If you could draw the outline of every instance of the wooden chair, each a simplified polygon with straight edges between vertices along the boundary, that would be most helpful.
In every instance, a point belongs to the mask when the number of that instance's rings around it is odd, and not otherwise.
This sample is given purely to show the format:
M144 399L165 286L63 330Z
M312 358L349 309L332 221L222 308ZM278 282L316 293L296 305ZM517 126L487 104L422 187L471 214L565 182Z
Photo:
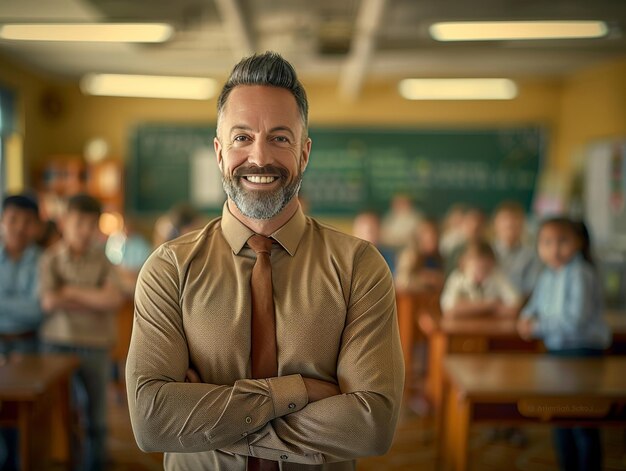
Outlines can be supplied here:
M397 301L398 321L405 365L405 394L409 393L414 386L413 367L413 354L415 343L420 340L428 340L430 331L435 328L436 320L440 315L439 300L441 292L399 293L397 295Z

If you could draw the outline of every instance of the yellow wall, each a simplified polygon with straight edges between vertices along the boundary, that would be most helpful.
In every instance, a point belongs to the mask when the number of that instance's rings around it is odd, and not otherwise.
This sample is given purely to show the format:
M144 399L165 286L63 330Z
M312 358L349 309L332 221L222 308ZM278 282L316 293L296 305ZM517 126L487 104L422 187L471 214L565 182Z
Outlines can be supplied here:
M311 126L356 126L360 125L434 127L485 127L531 125L542 125L549 131L548 170L567 175L572 168L572 156L593 139L626 136L626 58L584 70L564 80L536 79L518 79L521 94L513 101L453 102L420 102L403 100L396 91L397 80L371 81L367 83L359 100L351 104L338 99L336 82L304 80L309 97ZM210 123L215 121L215 101L161 100L83 96L76 83L55 82L17 66L0 56L0 79L16 88L20 94L21 128L25 134L24 152L31 164L39 163L48 156L59 154L81 154L88 139L100 137L108 141L114 158L127 158L129 136L133 127L143 122L186 123ZM52 90L62 104L62 113L56 118L47 117L38 102L45 90Z
M367 84L360 100L354 103L338 101L336 83L324 82L305 82L310 103L310 126L332 125L337 126L357 125L437 127L446 126L491 126L529 124L542 124L552 129L556 124L560 93L560 85L553 81L522 81L520 98L511 102L450 103L420 102L410 102L403 99L396 93L396 80ZM58 89L66 105L66 113L59 119L49 123L46 139L48 154L80 153L86 141L95 137L102 137L110 143L112 155L123 159L127 154L127 146L130 132L135 125L145 122L199 122L210 123L215 122L216 99L208 101L161 100L83 96L75 84Z
M575 157L583 153L586 146L597 139L626 138L626 56L625 58L596 66L578 73L566 80L564 84L559 112L556 145L554 151L553 169L568 174L575 169Z
M22 180L26 178L24 170L28 169L32 163L39 159L46 153L45 130L45 124L39 108L39 100L46 81L42 76L32 72L10 59L0 56L0 84L16 91L17 98L17 132L9 138L9 143L5 149L9 153L7 165L8 178L6 182L8 191L19 191L24 184Z

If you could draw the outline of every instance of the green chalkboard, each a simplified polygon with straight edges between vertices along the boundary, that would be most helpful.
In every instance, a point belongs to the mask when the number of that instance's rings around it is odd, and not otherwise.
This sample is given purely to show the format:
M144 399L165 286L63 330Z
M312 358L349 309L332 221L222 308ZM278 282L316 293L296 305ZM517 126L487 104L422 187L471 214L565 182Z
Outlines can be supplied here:
M313 149L302 192L314 212L342 214L352 214L360 209L386 210L393 195L397 193L407 193L421 209L430 214L441 214L454 202L463 202L490 211L503 199L514 199L528 208L531 204L538 172L544 151L543 132L537 128L492 130L437 130L433 131L415 130L312 130Z
M305 173L301 194L308 201L311 213L338 216L351 216L364 209L385 211L395 193L409 194L421 210L434 215L442 214L452 203L463 202L490 211L503 199L514 199L528 208L532 201L535 185L545 146L544 132L537 127L508 129L444 130L376 129L332 129L314 128L309 131L313 142L309 166ZM187 126L143 125L133 133L133 140L128 192L130 209L138 211L164 211L179 201L191 201L206 210L219 211L224 197L214 193L203 199L196 188L212 191L212 187L220 185L215 162L211 155L214 126ZM207 178L199 176L207 171Z
M213 147L213 140L216 127L207 125L175 125L147 124L138 127L133 133L131 139L131 151L127 180L127 205L129 210L140 213L148 213L165 212L175 204L192 201L193 162L200 153L210 151Z

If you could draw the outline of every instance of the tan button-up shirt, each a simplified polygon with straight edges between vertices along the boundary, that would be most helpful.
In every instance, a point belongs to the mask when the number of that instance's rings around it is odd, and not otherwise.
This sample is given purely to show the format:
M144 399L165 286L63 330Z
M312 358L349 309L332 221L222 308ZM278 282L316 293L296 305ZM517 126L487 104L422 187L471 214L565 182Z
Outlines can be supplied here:
M271 254L278 351L278 378L250 379L250 277L256 254L245 244L253 232L234 217L225 206L222 218L214 220L203 229L167 243L156 250L141 270L135 298L135 320L126 371L130 412L135 436L143 451L165 451L165 470L246 470L247 455L279 461L282 470L316 469L333 471L355 469L354 458L385 453L391 442L397 421L404 380L392 278L383 258L372 245L321 224L299 212L271 236L275 239ZM342 394L309 404L302 376L338 383ZM184 383L187 367L196 368L204 384Z
M102 287L108 282L120 283L114 267L107 259L103 250L95 246L79 257L72 257L69 247L62 241L59 242L45 251L40 262L40 289L42 293L59 289L64 285L71 285L92 288ZM40 333L44 342L52 344L100 348L110 348L116 342L116 329L115 312L106 312L86 310L82 311L68 311L59 309L47 315Z

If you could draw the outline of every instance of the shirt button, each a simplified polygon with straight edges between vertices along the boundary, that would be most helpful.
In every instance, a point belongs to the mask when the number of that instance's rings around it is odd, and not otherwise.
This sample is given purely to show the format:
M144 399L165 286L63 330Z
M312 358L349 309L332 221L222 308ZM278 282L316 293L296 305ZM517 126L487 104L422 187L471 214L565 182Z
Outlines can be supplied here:
M280 456L281 460L286 460L288 459L288 455L284 454Z
M252 422L252 418L249 416L248 415L245 419L245 421L248 425L249 424Z
M296 404L294 403L290 403L288 406L289 409L294 409L296 406Z

